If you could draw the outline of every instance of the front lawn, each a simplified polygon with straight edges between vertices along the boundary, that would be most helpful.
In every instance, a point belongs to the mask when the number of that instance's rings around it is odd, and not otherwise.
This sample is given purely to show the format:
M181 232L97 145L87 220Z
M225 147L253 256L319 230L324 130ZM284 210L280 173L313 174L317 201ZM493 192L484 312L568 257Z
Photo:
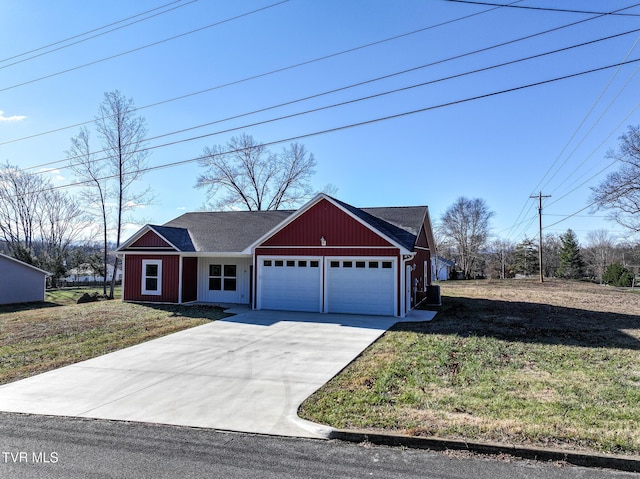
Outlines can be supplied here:
M200 325L228 316L220 308L201 306L147 305L124 303L118 300L60 306L50 302L30 305L5 306L0 308L0 384L18 380L32 375L91 358L181 330Z
M91 294L96 293L99 295L103 294L103 287L72 287L70 288L60 288L47 290L45 294L45 301L61 305L76 304L77 300L85 293ZM120 300L122 296L122 287L118 284L114 290L114 298ZM109 287L107 287L107 294L109 291Z
M552 281L541 284L530 281L471 281L442 283L443 306L431 323L399 323L335 378L301 405L300 416L338 428L392 431L417 435L572 448L614 453L640 454L640 293L575 282Z

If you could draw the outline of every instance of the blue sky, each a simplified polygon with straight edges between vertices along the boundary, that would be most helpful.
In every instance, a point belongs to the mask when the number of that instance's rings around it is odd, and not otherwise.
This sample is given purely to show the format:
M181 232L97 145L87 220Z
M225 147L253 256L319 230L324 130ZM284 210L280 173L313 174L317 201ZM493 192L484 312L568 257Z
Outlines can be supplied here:
M155 148L149 159L149 167L197 157L205 146L225 143L231 136L245 131L261 142L275 142L298 136L318 162L313 182L317 190L333 183L340 199L357 206L429 205L434 224L457 197L483 198L495 215L492 222L494 236L515 241L537 236L537 203L528 197L539 192L553 196L545 201L544 232L561 233L572 227L584 241L589 230L606 229L621 240L629 234L588 208L590 189L617 167L605 157L629 124L639 124L637 63L522 89L528 85L640 58L639 31L586 46L472 74L467 73L640 28L640 7L623 11L628 15L611 15L475 54L471 52L591 18L594 14L477 5L439 0L302 0L190 1L152 0L98 2L25 0L0 2L0 161L39 171L43 164L62 160L78 127L66 128L93 119L105 91L119 90L141 107L204 90L208 92L142 109L151 138L437 62L431 66L284 107L149 141L150 147L187 139L177 144ZM156 203L137 210L140 220L162 224L185 211L199 209L205 201L204 191L193 188L200 170L196 162L150 172L143 179L156 193ZM616 10L632 5L629 1L552 0L522 0L513 6L589 11ZM424 86L252 127L246 125L428 82ZM114 23L152 9L161 15L91 39L86 38L151 14L120 23ZM74 180L62 161L49 167L59 169L45 173L60 187ZM21 54L96 29L94 33L26 54ZM365 122L372 123L323 134L315 133ZM237 131L214 134L235 127Z

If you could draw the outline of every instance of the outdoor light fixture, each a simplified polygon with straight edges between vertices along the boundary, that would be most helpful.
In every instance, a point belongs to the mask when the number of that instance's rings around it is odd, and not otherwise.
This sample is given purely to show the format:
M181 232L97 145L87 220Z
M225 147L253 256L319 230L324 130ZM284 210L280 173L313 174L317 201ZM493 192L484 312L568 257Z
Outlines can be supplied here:
M326 246L326 240L324 236L322 236L320 240L321 246Z

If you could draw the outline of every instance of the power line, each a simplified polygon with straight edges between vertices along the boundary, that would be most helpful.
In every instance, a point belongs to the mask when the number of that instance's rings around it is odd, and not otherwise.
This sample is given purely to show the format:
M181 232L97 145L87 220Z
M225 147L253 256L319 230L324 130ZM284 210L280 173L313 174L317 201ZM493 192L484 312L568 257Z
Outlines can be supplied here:
M47 51L4 65L0 66L0 69L4 69L57 51L65 49L70 47L96 38L133 25L187 6L194 3L199 0L192 0L187 3L173 7L173 8L166 10L115 28L97 34ZM31 51L35 52L46 48L48 47L41 47ZM50 45L51 46L68 41L67 39ZM17 56L23 56L27 54L24 53ZM9 60L6 59L1 61L3 62ZM79 37L86 34L78 35ZM99 29L105 28L104 26ZM76 38L78 36L70 38Z
M573 175L578 169L581 166L599 149L603 146L606 142L628 119L640 106L639 102L610 132L593 150L586 158L569 176ZM600 175L619 161L620 160L616 159L579 184L549 204L552 205L560 201L589 182L593 179ZM572 186L584 176L589 172L585 172L581 177L577 178L574 182L569 185L570 188ZM563 181L559 186L565 182Z
M595 153L598 149L602 147L607 140L624 124L639 107L640 109L640 103L638 103L610 132L601 142L598 146L596 146L590 154L577 166L574 169L562 182L555 187L554 192L559 188L582 167ZM573 186L573 185L589 172L587 170L579 177L574 180L574 182L569 185L569 187ZM638 72L639 68L636 68L633 74L634 75ZM570 191L576 191L574 189ZM580 186L582 186L583 182Z
M468 15L390 37L329 54L284 67L261 73L223 84L218 85L205 89L189 93L136 108L133 112L154 107L231 86L236 85L286 71L329 59L406 37L487 13L498 8L496 7L490 9ZM530 38L601 17L597 16L592 18L573 23L565 26L556 28L494 46L454 57L434 63L435 64L451 60L461 58L476 53ZM7 144L21 141L93 123L97 120L93 119L47 131L11 140L0 142L0 146ZM524 0L518 0L512 3L516 3Z
M619 161L616 159L576 186L561 196L557 197L555 200L548 204L548 206L552 206L568 196L588 183L592 180L600 175L617 163ZM600 144L595 147L591 154L590 153L582 164L583 164L607 141L638 108L640 108L640 102L621 120L601 142ZM581 178L579 178L568 186L573 186ZM571 217L576 215L576 213L569 215L558 215L563 216ZM577 168L570 174L572 175L579 168ZM525 230L525 231L531 226L532 222ZM590 217L594 217L592 214ZM549 216L553 216L548 214L547 214Z
M586 206L577 211L550 225L549 224L547 228L549 228L565 221L570 218L575 217L587 209L597 205L599 202L598 200L594 200L594 201L590 203ZM635 177L635 180L638 180L640 178L640 174ZM605 168L605 169L609 167L610 165Z
M262 112L316 98L341 91L401 75L461 58L520 41L532 38L562 28L575 24L570 24L564 26L529 35L488 47L407 69L323 92L260 109L183 129L150 138L151 140L223 122ZM487 67L422 83L383 93L384 94L394 93L405 89L423 86L493 69L557 53L607 40L639 31L640 29L636 29L625 32L558 49ZM68 158L26 168L31 169L40 168L68 160ZM332 106L340 106L349 102L344 102ZM365 97L358 100L367 99L372 97ZM143 108L137 108L132 111L137 111ZM93 152L99 153L104 150Z
M572 214L556 214L546 213L545 216L550 217L569 217L569 216L581 218L608 218L608 216L604 215L578 215L574 213Z
M132 19L161 9L174 4L182 2L184 0L177 0L166 4L137 14L93 29L40 47L17 54L0 60L1 63L45 49L54 46L61 44L104 29ZM192 3L198 0L194 0L188 3ZM128 25L131 25L138 22L134 22ZM118 28L124 28L123 26ZM182 6L188 5L186 4Z
M511 231L512 229L528 222L529 223L525 229L524 230L524 231L528 230L531 225L535 221L536 217L537 216L532 216L532 217L524 219L515 224L508 228L505 228L499 231L499 233L503 233L507 231Z
M580 184L574 188L558 198L553 202L549 204L552 205L558 202L568 196L572 193L586 184L601 174L619 161L617 159L607 165L603 168Z
M567 220L575 216L591 207L596 205L597 202L594 201L588 205L572 214L567 216L564 218L560 220L545 227L544 229L546 229L550 228Z
M547 170L543 177L538 184L534 189L539 189L538 188L559 160L562 154L566 149L571 141L577 134L579 129L583 125L591 111L595 106L596 101L590 111L584 118L580 125L576 129L573 134L571 138L567 143L561 152L556 158L552 164ZM519 219L525 214L525 210L529 211L530 207L530 202L525 202L522 208L516 218L515 222L518 224ZM603 15L609 15L633 8L639 5L637 3L605 14ZM513 228L509 231L508 236L511 236ZM625 59L629 57L630 51L625 58ZM603 91L600 96L605 92ZM545 185L549 183L547 182Z
M467 76L526 61L581 47L624 35L640 31L640 28L630 31L546 52L490 66L411 85L341 102L270 119L255 123L225 130L224 133L244 129L329 109L347 105L362 101L369 100L387 95ZM271 106L257 110L170 132L150 138L147 141L174 135L251 115L294 104L358 86L410 72L433 65L433 64L423 65L391 74L328 91ZM67 158L29 167L27 170L45 167L75 159ZM93 153L102 153L106 150L98 150ZM145 149L157 148L166 144ZM191 138L183 141L192 141ZM66 166L59 169L70 168Z
M537 217L537 214L527 217L525 216L534 208L531 202L527 202L525 206L529 205L526 209L526 213L522 213L511 228L509 228L507 235L506 234L507 239L514 238L518 238L522 235L526 235L534 223ZM527 218L518 222L519 219L524 216ZM523 208L522 212L524 212L525 208ZM521 226L526 224L526 226Z
M629 84L640 68L639 65L621 88L619 88L617 92L604 109L587 132L584 135L572 151L557 169L555 173L542 186L543 189L552 181L586 139L600 121L609 110L625 89ZM540 184L553 168L575 137L602 98L611 85L615 77L619 74L621 67L614 72L596 100L594 102L582 121L556 159L547 171ZM556 186L556 189L561 186L590 158L588 157L568 175L565 178L560 184ZM623 59L626 60L631 54L640 40L639 37Z
M593 69L520 86L467 98L421 108L340 126L269 142L261 143L266 147L284 143L298 141L302 139L336 132L404 117L416 114L461 104L482 99L490 98L496 96L556 82L617 67L619 63ZM188 159L176 161L137 170L136 173L141 173L173 167L195 162L201 160L200 156ZM47 191L78 186L94 181L88 180L52 187L41 191ZM628 64L640 62L640 57L629 61L623 63ZM103 180L112 179L118 175L110 175L99 179ZM196 138L202 138L219 134L219 132L200 136ZM187 140L172 142L171 144L187 141ZM225 153L230 153L234 151L229 151Z
M290 0L281 0L281 1L241 14L180 34L139 47L107 57L54 73L14 85L0 89L0 93L20 87L64 74L97 64L152 47L161 44L214 27L266 10L284 4Z
M568 13L591 14L597 14L621 16L639 17L640 14L626 13L615 13L611 12L609 13L594 11L589 11L573 9L569 9L545 7L540 7L520 5L505 4L486 2L467 0L443 0L452 3L459 3L477 5L485 6L504 7L528 10L546 11Z

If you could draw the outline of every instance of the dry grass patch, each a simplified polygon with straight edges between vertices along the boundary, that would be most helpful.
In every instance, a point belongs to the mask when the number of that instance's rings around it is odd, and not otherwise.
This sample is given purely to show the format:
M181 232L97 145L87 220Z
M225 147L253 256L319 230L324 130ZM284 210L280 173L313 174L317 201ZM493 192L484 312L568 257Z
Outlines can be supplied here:
M7 307L0 308L0 384L18 380L32 375L91 358L188 328L203 324L227 316L221 309L210 307L192 307L165 305L157 306L134 304L117 301L102 301L94 303L64 306L57 306L47 303L38 305Z
M303 404L300 412L303 417L339 428L354 428L397 431L411 434L540 445L632 454L640 453L640 378L640 293L576 282L552 281L542 284L531 281L471 281L442 283L443 305L434 321L426 323L399 323L340 374Z

